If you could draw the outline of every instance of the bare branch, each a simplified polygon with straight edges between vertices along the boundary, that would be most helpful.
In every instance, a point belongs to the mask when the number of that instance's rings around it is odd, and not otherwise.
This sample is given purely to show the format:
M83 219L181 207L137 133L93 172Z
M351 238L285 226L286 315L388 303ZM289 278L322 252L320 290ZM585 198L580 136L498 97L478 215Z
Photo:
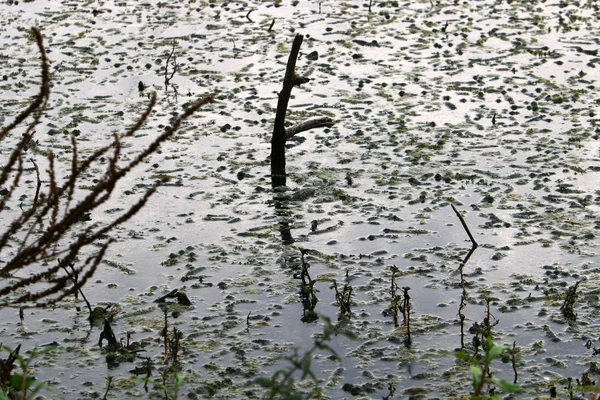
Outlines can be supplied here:
M289 139L295 135L300 133L306 131L317 128L331 127L335 124L334 120L328 117L320 117L304 121L286 129L286 139Z
M156 96L154 92L146 109L133 125L123 135L115 134L111 143L102 147L80 162L76 139L71 136L72 156L70 164L70 176L62 182L58 178L56 162L52 154L48 153L48 188L42 193L42 181L37 163L31 159L38 180L32 204L12 221L0 236L0 248L4 263L0 269L0 276L5 277L0 292L0 307L43 307L56 303L65 297L77 292L94 273L113 239L105 240L105 236L116 227L133 217L147 202L165 180L158 181L147 190L139 200L122 214L107 224L91 224L77 234L74 239L69 239L74 227L86 216L109 199L119 180L142 162L179 129L183 122L202 106L213 100L214 96L206 96L189 107L163 132L135 157L123 166L119 166L123 138L133 137L148 119L156 103ZM15 193L24 174L23 155L48 102L49 84L48 64L40 32L34 29L42 61L42 82L39 94L28 108L20 113L13 122L0 132L0 141L5 138L21 123L33 114L33 120L27 127L23 138L19 139L0 171L0 185L10 182L7 191L0 202L0 213L4 210ZM103 157L108 160L107 169L85 196L75 203L76 190L84 174L91 172ZM78 267L73 267L83 249L93 243L100 247ZM38 263L59 256L65 256L55 266L38 269ZM18 250L5 259L10 241L19 241ZM66 271L66 266L72 266L72 272ZM36 268L36 273L32 272L30 267Z

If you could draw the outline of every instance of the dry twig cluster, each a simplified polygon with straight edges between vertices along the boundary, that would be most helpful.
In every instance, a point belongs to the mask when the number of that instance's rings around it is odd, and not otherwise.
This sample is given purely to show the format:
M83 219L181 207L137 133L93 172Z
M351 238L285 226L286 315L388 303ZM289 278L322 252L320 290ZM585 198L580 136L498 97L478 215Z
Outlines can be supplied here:
M9 222L10 207L25 179L28 147L49 101L50 89L49 65L40 31L34 28L33 32L40 52L42 79L39 93L28 107L16 117L14 121L0 131L0 144L6 145L7 139L14 134L19 125L31 118L22 135L5 161L0 162L0 187L4 187L0 200L0 219L6 228L0 235L0 307L42 307L55 303L65 297L78 291L94 273L112 241L107 235L113 229L131 218L145 205L149 198L165 180L156 181L138 201L122 214L106 224L92 223L84 227L78 223L109 199L119 181L151 154L177 130L183 122L202 106L211 101L214 97L208 96L191 105L173 121L172 125L128 163L119 166L122 140L133 136L147 121L156 102L156 94L152 95L147 108L132 126L124 134L115 134L111 143L94 151L87 157L80 160L75 137L71 137L72 156L69 176L61 181L56 171L54 155L50 151L46 154L48 167L43 181L37 164L34 159L29 160L36 174L37 184L32 201L28 204L21 204L21 212ZM84 182L89 189L87 193L79 193L77 188L81 186L87 173L97 168L105 168L103 176L90 186L90 182ZM81 250L93 244L99 249L83 260L79 260Z

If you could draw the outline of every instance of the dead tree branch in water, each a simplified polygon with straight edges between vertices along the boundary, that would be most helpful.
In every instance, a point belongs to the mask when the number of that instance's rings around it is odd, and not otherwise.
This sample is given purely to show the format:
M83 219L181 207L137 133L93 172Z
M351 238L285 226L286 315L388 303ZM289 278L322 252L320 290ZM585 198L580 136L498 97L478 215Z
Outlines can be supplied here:
M0 144L13 149L0 167L0 187L4 187L0 201L0 216L4 222L5 229L0 232L0 278L0 307L17 307L21 308L42 307L55 303L79 290L95 272L108 247L115 240L106 236L116 227L133 217L166 180L156 181L138 200L119 216L105 223L93 223L86 227L79 225L81 221L89 220L90 213L108 200L113 193L118 182L137 166L158 150L159 146L173 135L185 120L201 107L211 101L214 97L208 96L191 105L173 121L171 125L130 161L123 165L119 163L123 139L133 137L148 119L156 103L156 94L152 95L146 109L133 125L124 133L114 135L112 142L94 151L86 158L80 160L75 138L71 138L72 157L69 176L61 181L57 175L53 152L47 152L46 189L40 191L39 167L34 163L38 184L33 201L29 204L21 204L21 213L15 213L8 204L21 193L27 171L24 167L26 151L42 115L47 107L50 91L49 65L41 34L35 27L33 31L40 54L42 79L39 93L30 105L16 117L14 121L0 130ZM18 126L31 116L32 120L14 145L6 143ZM79 257L81 250L94 245L98 250L80 262ZM91 184L86 176L100 168L106 172ZM67 273L62 273L66 266L79 265ZM85 185L87 192L79 196L80 187ZM59 262L50 267L50 261L60 258ZM79 277L74 284L70 285L73 276Z
M317 128L328 127L332 127L335 122L331 118L327 117L318 117L305 121L301 122L286 129L286 140L289 139L295 135L302 132Z
M170 82L177 71L178 64L177 63L177 57L175 53L176 44L175 40L172 45L172 49L166 61L165 66L164 80L165 88L165 92L168 96L168 89L170 85L173 88L175 96L175 101L177 101L177 94L178 96L177 86ZM169 67L169 63L172 57L173 61L173 70L170 75L168 71Z
M309 78L297 75L295 69L300 47L303 41L303 35L297 34L293 42L292 47L288 61L282 89L279 93L278 102L271 145L271 167L272 183L273 187L286 185L286 175L285 146L287 139L297 134L314 128L325 127L330 127L334 125L334 121L329 118L319 118L302 122L286 130L285 125L285 119L290 98L293 87L309 82Z
M463 227L470 239L472 244L471 248L465 257L462 261L459 267L460 279L460 284L462 289L461 300L459 307L458 316L460 321L461 333L461 348L464 348L464 327L465 315L462 313L467 304L468 293L466 289L466 283L464 279L464 272L463 274L464 267L478 246L478 245L470 231L463 217L462 216L453 204L451 204L452 209L453 209L460 221Z

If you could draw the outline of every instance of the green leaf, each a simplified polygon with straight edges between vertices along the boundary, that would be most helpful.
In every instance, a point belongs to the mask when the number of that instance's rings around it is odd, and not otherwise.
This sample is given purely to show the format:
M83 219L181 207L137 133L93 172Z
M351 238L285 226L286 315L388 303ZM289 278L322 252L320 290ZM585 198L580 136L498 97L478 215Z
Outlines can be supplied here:
M265 388L269 388L273 386L273 380L269 378L263 377L259 377L250 382L249 385L258 385Z
M520 393L524 392L524 390L520 385L516 384L503 380L494 380L494 383L505 393Z
M501 355L502 353L508 349L508 346L502 345L494 345L494 346L490 348L486 355L487 359L489 362L495 359Z
M16 390L21 391L19 390L25 389L25 392L27 392L27 388L34 382L34 378L30 376L27 376L25 382L23 382L23 375L14 373L11 377L11 387Z
M455 353L455 356L457 359L469 362L472 362L472 357L468 354L466 352L460 351Z
M328 345L326 344L320 344L318 347L323 350L326 350L330 352L332 357L337 361L341 362L341 358L335 350Z
M473 388L477 388L481 382L482 377L483 373L482 369L478 366L471 366L470 369L471 372L473 377Z
M307 353L306 353L301 361L301 369L303 373L302 376L303 380L307 375L309 375L311 371L312 355L313 354Z
M359 340L359 336L357 335L353 332L345 329L340 331L337 333L351 340L355 341Z
M28 394L28 398L35 398L35 395L43 389L52 389L48 387L48 386L41 382L36 382L38 383L30 384L29 387Z

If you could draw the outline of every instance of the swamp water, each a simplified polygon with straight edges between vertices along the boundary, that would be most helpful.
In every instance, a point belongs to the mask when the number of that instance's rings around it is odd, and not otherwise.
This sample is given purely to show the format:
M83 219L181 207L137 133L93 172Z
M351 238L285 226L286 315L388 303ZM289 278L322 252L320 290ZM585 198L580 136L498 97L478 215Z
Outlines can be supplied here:
M129 174L110 203L90 217L104 223L136 200L157 177L172 177L133 220L112 233L116 240L84 294L95 305L114 305L114 334L144 344L138 358L109 363L98 345L100 328L90 328L83 303L72 298L51 309L27 311L22 324L16 310L0 309L0 343L13 348L58 343L58 348L34 360L35 374L67 399L102 398L109 376L115 377L108 398L164 398L162 391L144 388L131 372L148 357L154 361L153 380L161 381L164 313L154 300L176 288L186 293L193 306L167 305L169 325L183 332L179 357L185 378L180 398L260 398L262 390L247 383L288 365L277 357L310 348L323 330L323 320L308 322L299 295L302 248L319 302L313 311L337 323L340 311L331 282L352 286L351 318L340 320L358 339L334 336L329 345L342 357L340 363L325 352L316 352L311 366L329 398L383 398L394 384L397 398L459 398L471 392L470 371L453 356L461 341L458 313L462 292L458 267L472 245L450 205L458 207L480 246L464 267L467 297L464 343L470 345L469 327L484 320L486 299L490 300L495 342L517 347L518 381L527 392L514 398L544 397L556 386L560 398L568 398L566 384L594 368L599 338L597 240L600 210L598 129L600 22L596 1L373 1L371 13L367 1L274 1L62 1L5 1L0 4L0 122L4 126L27 105L39 85L39 55L28 29L36 25L43 33L52 73L51 103L35 133L41 149L52 149L68 167L70 135L76 135L82 154L110 140L112 132L123 132L146 107L148 91L156 90L160 100L148 123L122 152L130 159L193 100L218 90L217 100L202 109L141 168ZM288 189L272 191L267 158L276 104L294 34L305 35L296 71L312 80L294 89L287 117L290 123L327 115L337 121L333 128L302 133L290 141L287 152ZM412 346L405 347L406 329L395 328L390 314L392 265L401 270L396 284L410 287ZM574 320L567 320L560 309L568 287L579 281ZM512 364L493 363L493 376L513 381ZM178 66L165 91L165 65L173 72L172 50Z

